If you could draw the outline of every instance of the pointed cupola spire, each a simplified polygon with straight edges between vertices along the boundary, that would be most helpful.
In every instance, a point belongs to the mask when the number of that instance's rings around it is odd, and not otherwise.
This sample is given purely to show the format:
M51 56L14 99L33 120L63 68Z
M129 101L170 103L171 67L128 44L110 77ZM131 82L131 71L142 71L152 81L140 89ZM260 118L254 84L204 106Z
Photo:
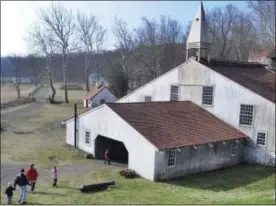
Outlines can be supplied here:
M210 59L209 54L210 49L212 41L209 29L208 22L207 22L204 10L202 0L193 20L191 28L186 44L186 61L188 60L192 53L192 51L197 53L195 54L198 61L199 61L201 57L203 57L209 60Z

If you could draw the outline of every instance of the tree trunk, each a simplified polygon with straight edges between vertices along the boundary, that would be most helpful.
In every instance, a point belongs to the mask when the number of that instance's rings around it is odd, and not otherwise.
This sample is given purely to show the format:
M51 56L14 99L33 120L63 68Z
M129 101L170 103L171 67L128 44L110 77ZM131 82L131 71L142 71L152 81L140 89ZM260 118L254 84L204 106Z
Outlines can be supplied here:
M17 94L17 98L20 99L21 94L20 93L20 85L15 85L16 90Z
M88 55L86 52L85 63L85 78L86 90L88 93L90 88L89 87L89 77L88 72L89 64L88 59Z
M39 86L38 85L38 74L36 74L35 77L35 87Z
M55 101L54 100L56 94L56 91L53 85L52 77L50 72L48 72L49 79L49 83L52 90L51 101Z
M65 52L63 52L63 63L62 61L63 69L64 85L64 97L65 103L69 103L68 97L67 82L67 70L66 65L67 67L66 62L68 61L64 60L67 58Z
M67 73L65 67L64 70L64 93L65 97L64 95L65 99L64 98L65 102L65 103L69 103L68 96L67 86L67 82L66 73Z

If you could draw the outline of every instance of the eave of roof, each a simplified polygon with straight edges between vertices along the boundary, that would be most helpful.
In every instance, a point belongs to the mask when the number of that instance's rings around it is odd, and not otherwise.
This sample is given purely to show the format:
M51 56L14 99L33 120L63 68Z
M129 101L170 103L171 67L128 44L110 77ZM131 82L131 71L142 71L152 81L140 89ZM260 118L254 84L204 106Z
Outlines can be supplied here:
M101 88L93 88L89 91L90 92L85 95L85 99L90 100L100 93L100 92L107 87L104 86L99 87Z

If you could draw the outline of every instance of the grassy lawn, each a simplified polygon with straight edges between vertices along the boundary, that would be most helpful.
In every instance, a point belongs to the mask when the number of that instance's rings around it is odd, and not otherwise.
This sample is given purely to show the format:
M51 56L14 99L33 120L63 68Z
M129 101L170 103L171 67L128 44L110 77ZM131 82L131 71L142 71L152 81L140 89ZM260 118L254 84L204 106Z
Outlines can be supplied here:
M68 90L68 95L69 101L74 102L78 102L83 103L83 99L85 94L86 94L86 91L84 90ZM56 90L56 100L60 101L64 101L64 90L61 90L60 87L60 83L55 83L54 86Z
M1 162L6 163L15 162L34 163L48 166L51 162L47 159L52 156L56 156L60 161L65 163L66 161L70 162L75 159L79 158L78 154L70 152L68 149L63 147L65 140L65 128L61 128L61 121L69 118L73 116L74 106L72 103L70 104L52 105L48 104L44 105L40 110L29 112L28 115L17 118L12 121L11 126L22 132L31 132L26 134L17 134L12 131L6 131L1 133ZM85 110L79 107L78 111L81 112Z
M6 101L4 102L10 101L16 99L17 99L17 94L15 89L13 85L14 84L6 83L5 84L1 84L1 101ZM27 97L29 93L33 91L35 88L36 87L32 84L22 84L21 86L20 84L21 92L21 97Z
M272 199L275 192L275 168L253 165L243 165L239 166L211 172L189 176L182 179L166 182L152 182L141 178L133 179L125 179L119 176L119 167L111 167L108 169L97 169L84 175L62 175L59 184L59 188L52 188L50 184L38 183L37 188L37 193L28 195L28 204L272 204L276 201ZM61 121L69 118L73 116L73 103L67 104L54 105L46 104L39 109L29 111L27 115L13 119L11 123L10 121L11 126L21 131L28 131L33 133L25 134L16 134L11 131L1 132L1 163L12 163L27 164L34 163L40 169L51 166L54 163L49 159L54 156L59 166L64 165L75 164L80 162L86 164L94 160L86 160L76 152L71 151L63 146L65 142L65 128L60 127ZM109 188L108 190L92 194L84 194L75 189L81 185L105 181L115 180L117 187ZM2 191L1 196L1 203L6 204L5 197ZM18 189L15 193L14 201L18 200ZM83 108L78 108L79 112L85 111ZM27 106L24 111L28 109Z
M50 184L38 185L36 194L29 194L29 204L272 204L276 202L273 199L273 194L275 194L275 171L273 168L251 165L243 165L235 167L203 174L193 175L182 179L166 182L160 182L156 183L139 178L135 179L124 179L118 175L119 168L105 169L99 169L91 173L84 176L69 176L61 178L58 188L52 188ZM114 180L118 186L109 188L108 190L91 194L84 194L75 189L83 184L100 182ZM3 200L3 196L0 198Z

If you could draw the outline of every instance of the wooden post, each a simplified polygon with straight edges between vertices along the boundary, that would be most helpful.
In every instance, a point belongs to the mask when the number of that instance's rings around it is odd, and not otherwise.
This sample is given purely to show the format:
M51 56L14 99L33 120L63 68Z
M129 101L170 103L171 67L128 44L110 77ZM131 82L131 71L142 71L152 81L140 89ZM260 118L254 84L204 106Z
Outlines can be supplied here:
M76 149L77 145L77 104L75 104L74 107L74 146Z

